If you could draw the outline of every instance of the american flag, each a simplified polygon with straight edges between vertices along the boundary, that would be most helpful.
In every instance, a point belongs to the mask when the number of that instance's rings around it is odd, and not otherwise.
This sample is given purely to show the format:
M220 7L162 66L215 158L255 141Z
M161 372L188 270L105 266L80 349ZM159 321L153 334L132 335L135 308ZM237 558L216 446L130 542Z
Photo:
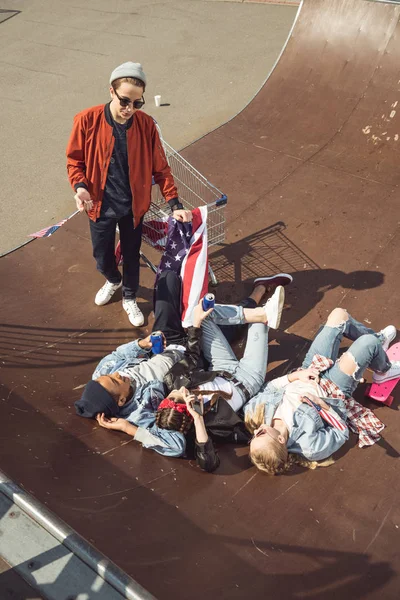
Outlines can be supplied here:
M303 397L304 400L306 400L306 403L313 407L318 411L321 418L325 420L328 424L337 429L344 431L347 429L347 425L342 421L334 410L327 410L318 405L309 398L307 397Z
M73 213L73 214L54 225L47 227L29 235L29 237L37 238L41 238L48 237L50 236L69 220L71 218L80 212L78 210Z
M207 207L203 206L192 210L192 223L182 223L170 217L168 223L168 234L166 246L158 268L157 276L165 270L172 270L180 275L182 282L182 327L189 327L192 323L192 311L202 297L208 292L208 259L207 236Z

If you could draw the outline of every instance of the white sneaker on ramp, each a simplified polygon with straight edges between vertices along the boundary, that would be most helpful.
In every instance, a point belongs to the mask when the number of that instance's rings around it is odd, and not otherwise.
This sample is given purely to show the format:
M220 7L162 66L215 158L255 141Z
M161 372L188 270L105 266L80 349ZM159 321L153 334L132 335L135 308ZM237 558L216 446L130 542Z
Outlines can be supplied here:
M107 280L105 284L102 287L97 293L95 297L95 304L101 306L107 304L118 289L122 287L122 281L117 284L112 283Z
M123 299L122 305L128 316L131 324L136 327L141 327L144 323L144 318L143 314L139 308L136 299Z
M268 322L268 327L275 329L279 327L280 322L283 308L284 305L285 293L283 286L278 286L271 297L269 298L264 307Z

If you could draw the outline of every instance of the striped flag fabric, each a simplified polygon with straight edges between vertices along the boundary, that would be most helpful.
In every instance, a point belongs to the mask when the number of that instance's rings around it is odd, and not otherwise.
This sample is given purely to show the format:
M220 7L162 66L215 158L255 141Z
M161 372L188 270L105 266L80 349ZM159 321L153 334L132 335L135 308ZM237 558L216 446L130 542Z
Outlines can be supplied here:
M71 218L80 212L77 210L68 217L59 222L58 223L40 230L34 233L28 235L30 236L27 237L40 238L49 237L63 225Z
M335 428L343 431L347 429L347 425L343 422L334 410L327 410L318 405L305 395L302 399L306 400L306 403L313 407L318 411L320 416L324 420L330 425Z
M192 316L193 310L200 300L208 292L208 248L207 225L207 206L203 206L192 210L193 219L192 222L192 236L190 239L190 248L183 261L181 269L182 291L182 323L183 327L190 327L193 323Z
M158 268L157 277L166 270L171 270L180 275L182 283L182 327L188 327L192 325L192 311L202 297L207 293L208 286L207 205L192 210L192 223L182 223L170 217L168 221L168 233L166 246Z

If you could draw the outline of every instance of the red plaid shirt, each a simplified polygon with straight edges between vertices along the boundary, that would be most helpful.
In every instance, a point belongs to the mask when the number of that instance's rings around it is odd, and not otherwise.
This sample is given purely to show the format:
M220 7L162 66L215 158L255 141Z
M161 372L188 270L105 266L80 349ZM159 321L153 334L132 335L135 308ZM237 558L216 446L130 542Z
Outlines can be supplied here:
M327 397L332 398L342 399L346 407L348 425L351 431L359 436L358 446L361 447L373 445L380 439L380 432L384 429L385 425L377 418L371 410L363 406L351 397L347 399L345 395L337 385L329 379L324 378L320 378L319 385L323 390ZM315 368L320 373L324 372L334 364L332 360L317 353L313 358L310 368Z

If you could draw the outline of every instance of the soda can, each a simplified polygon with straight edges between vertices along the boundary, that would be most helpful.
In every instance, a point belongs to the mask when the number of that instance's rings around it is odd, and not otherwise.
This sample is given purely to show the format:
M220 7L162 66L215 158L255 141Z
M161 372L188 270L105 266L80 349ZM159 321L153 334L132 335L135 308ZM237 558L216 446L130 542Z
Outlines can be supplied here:
M214 307L215 302L215 298L214 294L210 293L208 293L204 296L203 300L202 305L204 311L206 311Z
M150 337L150 340L152 344L152 350L153 354L159 354L163 352L164 348L163 337L161 331L156 331L158 332L153 332Z

